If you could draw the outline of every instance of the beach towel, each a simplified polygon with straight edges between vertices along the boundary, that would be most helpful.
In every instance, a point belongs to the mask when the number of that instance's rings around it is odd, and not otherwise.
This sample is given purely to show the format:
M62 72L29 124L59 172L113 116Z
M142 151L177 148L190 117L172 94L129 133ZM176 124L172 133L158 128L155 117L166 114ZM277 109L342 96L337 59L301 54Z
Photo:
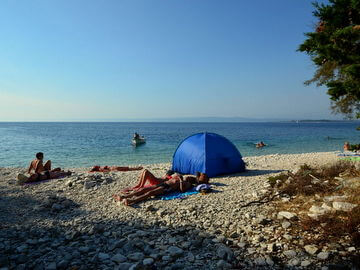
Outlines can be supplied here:
M129 171L141 170L144 168L142 167L130 167L124 166L126 167L116 166L102 166L96 165L92 167L92 169L87 173L94 173L99 172L108 173L114 171L124 172Z
M186 197L194 194L198 194L199 192L194 188L189 191L185 192L177 192L179 191L169 193L164 195L159 196L158 198L161 200L169 200L178 199L182 199L186 198Z
M210 190L211 188L212 187L208 184L201 184L197 186L196 186L195 190L200 192L202 190Z
M29 182L25 182L24 185L34 185L42 183L48 182L52 180L61 179L67 177L65 176L60 176L62 177L48 179L37 181Z
M345 152L338 154L337 155L337 156L342 157L349 157L356 156L354 157L359 156L360 156L360 154L359 154L355 152L352 152L348 151L350 152Z
M33 185L47 182L51 180L54 180L52 179L48 179L44 180L31 182L25 182L24 185Z
M341 160L356 161L360 161L360 156L347 156L349 157L345 157L341 158Z

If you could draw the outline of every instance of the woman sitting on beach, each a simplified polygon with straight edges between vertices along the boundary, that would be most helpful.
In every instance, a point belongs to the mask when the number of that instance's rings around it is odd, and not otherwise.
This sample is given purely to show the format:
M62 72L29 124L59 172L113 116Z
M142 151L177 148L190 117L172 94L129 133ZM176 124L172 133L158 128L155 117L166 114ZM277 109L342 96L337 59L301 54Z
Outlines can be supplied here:
M139 189L138 190L126 195L113 195L113 198L117 201L123 201L124 204L128 206L148 199L153 196L163 195L164 194L175 191L185 192L193 187L193 184L197 184L196 178L191 176L187 177L183 181L182 176L177 178L173 178L156 185L148 187L144 187Z
M65 172L60 170L62 169L59 168L51 169L51 162L49 159L44 165L43 163L44 155L42 152L38 152L37 154L36 152L36 159L30 162L30 163L29 167L27 171L30 175L29 177L23 174L18 174L17 179L18 177L18 181L17 183L21 185L22 184L30 182L43 181L41 180L53 179L71 175L71 172Z
M144 168L142 167L132 167L134 168L129 167L111 166L95 166L89 171L92 172L102 172L119 171L131 171L140 170Z
M34 173L41 173L45 171L53 171L51 172L57 171L61 171L61 169L59 168L51 169L51 160L49 160L44 164L43 165L44 154L41 152L39 152L35 154L36 157L37 158L31 161L28 169L28 173L31 174L34 170Z

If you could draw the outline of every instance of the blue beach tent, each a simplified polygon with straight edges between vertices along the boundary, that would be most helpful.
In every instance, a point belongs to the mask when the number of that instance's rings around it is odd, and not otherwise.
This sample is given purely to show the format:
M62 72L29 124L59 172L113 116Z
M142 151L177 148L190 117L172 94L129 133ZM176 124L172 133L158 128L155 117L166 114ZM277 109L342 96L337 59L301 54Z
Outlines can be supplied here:
M222 136L214 133L206 133L198 133L190 136L184 140L182 142L178 147L173 156L172 170L184 174L195 174L198 172L206 173L210 178L218 175L229 174L245 171L245 164L240 153L234 145L229 140Z

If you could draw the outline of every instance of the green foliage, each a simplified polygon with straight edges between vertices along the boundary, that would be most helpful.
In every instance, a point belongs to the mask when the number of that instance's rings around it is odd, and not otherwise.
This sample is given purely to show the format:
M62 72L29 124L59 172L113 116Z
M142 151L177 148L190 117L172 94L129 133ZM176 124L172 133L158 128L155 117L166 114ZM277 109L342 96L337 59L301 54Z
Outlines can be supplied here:
M350 150L351 151L355 151L360 150L360 144L351 144L350 147L349 151Z
M281 175L273 176L268 177L268 182L272 188L276 186L278 183L278 186L281 186L285 180L287 180L289 176L286 174L279 174Z
M317 3L313 3L315 10L313 14L319 22L314 32L310 32L305 34L307 38L298 48L299 51L307 53L317 68L313 78L304 84L316 83L319 86L326 86L332 102L332 108L335 113L341 113L350 117L357 116L360 111L360 0L330 0L328 5Z
M346 161L338 161L337 163L318 168L312 167L307 164L303 164L296 173L289 172L274 176L268 178L268 182L272 188L276 188L281 192L293 196L298 195L311 196L315 194L324 194L333 192L338 186L337 180L334 178L345 172L347 175L358 176L359 174L353 163ZM360 145L356 145L356 147L360 147Z
M314 169L312 167L305 163L306 164L304 164L300 166L300 170L298 170L303 172L304 171L310 171L310 172Z

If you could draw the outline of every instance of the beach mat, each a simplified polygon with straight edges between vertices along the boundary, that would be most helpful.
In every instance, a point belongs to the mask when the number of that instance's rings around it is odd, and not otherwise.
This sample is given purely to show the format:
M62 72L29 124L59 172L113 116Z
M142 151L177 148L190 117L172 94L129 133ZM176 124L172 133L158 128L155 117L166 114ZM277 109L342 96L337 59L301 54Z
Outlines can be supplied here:
M196 188L194 188L189 191L183 193L181 192L171 192L171 193L159 196L159 199L162 200L169 200L180 199L184 199L188 196L195 194L196 194L200 193L194 189Z
M31 182L25 182L24 185L35 185L51 181L52 180L54 179L48 179L44 180Z
M47 182L54 180L62 179L66 177L67 176L63 176L61 177L55 178L43 180L30 182L25 182L24 185L35 185Z
M360 154L352 152L346 152L342 153L336 155L339 157L360 157Z
M356 161L360 161L360 156L348 156L350 157L345 157L341 158L341 160Z

